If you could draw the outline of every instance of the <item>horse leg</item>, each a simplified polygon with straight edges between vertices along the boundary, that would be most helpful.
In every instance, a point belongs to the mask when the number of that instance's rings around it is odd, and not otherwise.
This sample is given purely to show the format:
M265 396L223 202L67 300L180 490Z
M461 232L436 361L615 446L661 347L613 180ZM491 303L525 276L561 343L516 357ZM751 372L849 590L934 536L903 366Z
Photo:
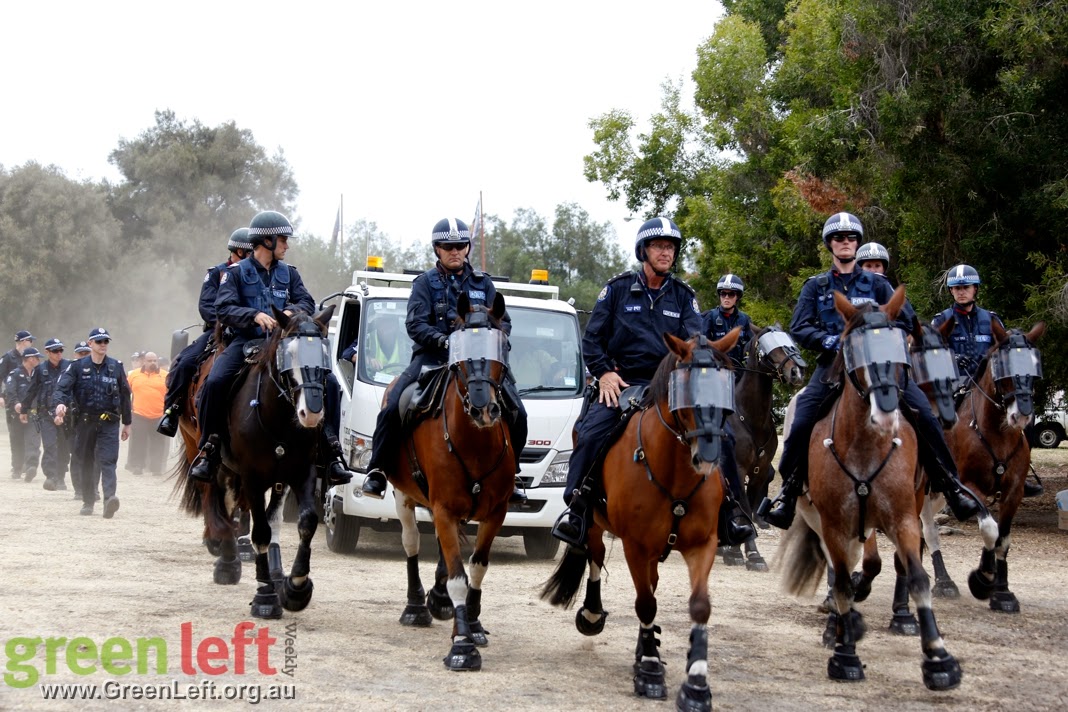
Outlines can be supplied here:
M452 601L447 591L448 571L440 541L438 540L439 557L435 572L435 583L426 598L426 604L431 614L435 619L444 621L453 619L455 613Z
M319 518L314 506L314 489L316 474L314 466L311 466L307 477L297 491L298 513L298 529L299 543L290 574L283 579L280 594L283 606L289 611L300 611L307 607L312 597L314 585L310 575L311 542L317 529Z
M759 551L756 544L756 535L745 542L744 546L745 554L745 563L747 570L759 572L769 572L768 564Z
M892 605L892 619L889 626L891 632L899 635L914 636L920 633L918 622L909 609L909 592L907 572L907 566L901 561L899 556L895 553L895 569L896 573L895 588Z
M406 556L407 570L407 604L400 618L401 626L428 627L432 624L432 616L426 604L426 594L419 575L419 560L420 534L414 509L410 505L409 498L398 490L395 490L396 511L402 528L401 539Z
M940 548L940 540L939 527L935 521L935 513L942 508L935 504L934 497L937 496L933 492L925 501L920 514L924 539L930 552L931 560L935 575L935 583L932 589L932 593L935 597L950 598L960 598L960 593L958 587L952 579L946 568ZM938 494L939 502L945 502Z
M740 566L745 564L745 558L740 547L736 545L722 545L717 548L717 553L721 555L724 565L729 566Z
M862 563L862 571L852 573L852 580L854 588L854 603L864 602L870 594L872 583L881 571L881 558L878 551L877 539L874 533L865 541Z
M470 636L476 646L483 646L488 645L488 637L489 631L483 627L479 619L481 607L482 582L488 569L490 548L503 523L503 512L501 517L484 521L479 524L475 547L469 562L470 574L470 580L466 599L467 619L470 629Z
M656 567L655 558L649 559L645 553L629 551L625 545L624 550L636 592L635 610L640 622L639 634L635 654L635 661L633 667L633 677L634 691L637 696L655 699L662 699L666 697L665 670L659 655L660 640L656 637L661 631L659 626L654 625L657 605L654 593L656 585L653 573Z
M687 657L687 678L680 688L676 698L676 707L683 712L711 712L712 700L707 680L708 676L708 634L707 625L710 614L710 602L708 592L708 579L714 560L714 551L710 545L682 552L688 566L691 588L691 594L689 602L689 610L692 623L690 637L690 645Z
M256 578L259 585L251 605L251 617L273 619L281 618L283 611L279 597L272 580L269 562L269 544L272 538L271 528L264 510L261 495L259 499L254 495L251 499L252 530L251 535L253 544L256 550Z
M996 574L996 548L1000 546L1001 535L1000 528L992 516L980 516L979 523L979 528L983 543L979 567L971 572L968 579L969 590L977 600L989 600L994 589Z
M481 658L474 641L468 619L467 599L469 587L461 556L458 527L458 522L444 510L435 510L434 521L442 556L447 566L447 577L446 587L454 609L452 644L450 650L443 660L446 667L453 671L476 671L481 669Z
M996 561L996 570L990 602L991 610L1007 613L1020 613L1020 608L1018 600L1008 587L1008 579L1007 556L1011 542L1010 532L1013 512L1006 511L1007 508L1003 506L1001 513L1001 521L1000 525L1001 533L997 541L995 549Z
M597 635L603 631L608 614L603 608L601 596L601 577L605 555L605 547L603 541L603 530L594 523L588 538L589 572L583 604L576 614L575 622L577 630L584 635L589 636Z
M852 567L840 553L835 557L832 552L834 564L834 586L833 590L836 608L835 621L835 643L834 652L828 663L828 676L832 679L842 681L860 681L864 679L863 666L856 652L857 633L859 613L852 610L854 594L852 579L850 574Z
M917 540L914 550L907 555L907 588L916 606L921 638L921 648L923 656L922 669L924 683L929 690L948 690L957 687L961 680L961 669L955 658L946 651L943 640L938 630L932 607L932 600L929 577L922 567L919 554L919 544ZM899 547L899 559L903 548Z
M206 536L213 531L217 535L211 538L218 545L213 574L214 583L221 585L233 585L239 583L242 573L242 563L238 557L233 521L225 515L229 506L228 494L222 494L214 487L205 487L205 517L210 519L211 525L206 524L205 530Z
M215 561L213 576L214 583L221 585L234 585L240 582L242 571L242 563L238 556L236 537L225 538L219 542L219 556Z

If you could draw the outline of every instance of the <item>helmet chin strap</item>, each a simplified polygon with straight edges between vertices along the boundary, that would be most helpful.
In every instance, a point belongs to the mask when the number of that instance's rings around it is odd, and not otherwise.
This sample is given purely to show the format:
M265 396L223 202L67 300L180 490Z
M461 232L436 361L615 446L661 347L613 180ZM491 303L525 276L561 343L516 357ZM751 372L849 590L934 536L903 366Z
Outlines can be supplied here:
M842 258L836 257L835 259L844 264L848 264L855 261L855 255L847 258Z

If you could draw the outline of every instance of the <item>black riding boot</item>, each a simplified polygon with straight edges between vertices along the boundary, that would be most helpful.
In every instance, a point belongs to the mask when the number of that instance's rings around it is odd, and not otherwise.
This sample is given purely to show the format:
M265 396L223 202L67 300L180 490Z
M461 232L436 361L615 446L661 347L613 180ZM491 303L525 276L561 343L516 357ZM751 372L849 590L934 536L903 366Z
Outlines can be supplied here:
M361 489L364 495L376 499L383 499L385 492L387 481L385 473L381 469L375 468L367 472L363 483Z
M206 482L210 482L214 479L216 469L219 463L218 444L218 435L210 435L202 448L198 457L190 468L188 476L194 479Z
M589 526L592 521L592 487L589 482L585 482L574 493L568 508L562 513L552 528L551 534L556 538L571 546L581 549L585 549Z
M932 483L932 490L942 493L948 506L959 521L964 522L973 517L987 511L985 506L980 502L978 497L963 485L958 478L947 472L942 467L932 467L927 470Z
M166 409L162 418L157 427L157 432L168 437L173 437L177 434L180 412L180 407L177 403Z
M756 536L756 531L752 522L736 499L726 494L721 504L718 520L718 536L720 545L739 546Z
M343 449L339 441L335 438L326 438L326 451L327 457L331 458L326 468L328 474L329 486L338 486L346 484L351 481L353 474L346 466L344 459L344 454Z
M782 489L775 499L771 500L765 497L757 509L757 514L771 525L784 530L789 529L793 521L796 511L796 501L803 491L804 483L799 476L790 476L784 482Z

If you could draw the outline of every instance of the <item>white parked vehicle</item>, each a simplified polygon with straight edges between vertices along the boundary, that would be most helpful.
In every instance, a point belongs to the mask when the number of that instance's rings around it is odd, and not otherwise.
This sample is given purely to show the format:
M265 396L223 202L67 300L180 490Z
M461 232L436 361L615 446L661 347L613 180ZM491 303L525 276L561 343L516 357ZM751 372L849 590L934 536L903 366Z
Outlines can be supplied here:
M522 535L527 555L533 558L553 558L560 544L549 532L564 507L562 497L572 446L572 429L580 412L585 381L577 314L572 305L559 299L559 288L542 284L519 284L494 280L498 291L504 295L512 325L509 363L528 414L528 439L522 449L519 482L527 494L526 503L512 504L499 536ZM386 387L409 364L412 346L404 325L411 282L418 275L359 270L353 273L353 283L342 295L329 329L333 368L342 389L341 439L350 468L358 473L366 472L376 420ZM347 485L331 488L324 498L324 518L328 547L335 552L353 552L362 527L380 531L400 531L391 484L382 500L364 497L361 488L363 478L357 476ZM396 320L392 327L403 341L401 363L376 369L376 346L373 341L379 319ZM421 530L432 532L431 516L426 509L416 508ZM359 344L353 361L342 359L342 352L355 341Z

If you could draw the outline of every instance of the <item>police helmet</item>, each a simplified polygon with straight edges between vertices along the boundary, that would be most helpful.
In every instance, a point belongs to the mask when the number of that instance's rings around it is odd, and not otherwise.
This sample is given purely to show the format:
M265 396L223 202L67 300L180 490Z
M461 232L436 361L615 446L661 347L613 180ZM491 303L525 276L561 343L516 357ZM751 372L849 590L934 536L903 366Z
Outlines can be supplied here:
M468 225L459 219L451 218L443 218L436 223L432 231L432 243L435 248L443 244L459 244L470 245L471 235Z
M79 341L74 350L75 354L84 355L92 352L86 341Z
M233 231L229 237L227 246L230 252L234 252L237 250L245 250L250 251L254 248L249 237L249 228L243 227Z
M740 294L744 293L744 284L738 276L733 274L726 274L721 277L717 284L717 291L724 290L731 290L736 291Z
M864 235L864 231L862 223L855 215L845 212L840 212L827 219L823 227L822 236L825 245L829 250L831 238L834 234L854 234L858 236L858 242Z
M869 242L861 246L857 251L855 257L858 264L867 261L882 261L885 269L889 269L889 254L887 249L879 243L875 242Z
M62 351L64 348L64 344L57 338L51 338L45 341L44 347L46 351L56 351L54 350Z
M966 264L961 264L951 268L947 273L946 279L946 283L948 287L972 285L978 286L981 282L980 277L976 269Z
M637 258L641 263L646 261L645 248L646 243L653 240L664 239L671 241L675 248L675 256L677 260L681 245L681 232L678 226L671 220L665 217L657 217L643 223L638 232L635 245L635 253Z
M29 347L22 352L22 359L33 357L41 358L41 352L37 349L33 347Z
M263 245L270 239L272 247L277 236L289 237L293 236L293 228L289 220L283 215L275 211L262 211L253 218L248 228L248 241L252 246Z

